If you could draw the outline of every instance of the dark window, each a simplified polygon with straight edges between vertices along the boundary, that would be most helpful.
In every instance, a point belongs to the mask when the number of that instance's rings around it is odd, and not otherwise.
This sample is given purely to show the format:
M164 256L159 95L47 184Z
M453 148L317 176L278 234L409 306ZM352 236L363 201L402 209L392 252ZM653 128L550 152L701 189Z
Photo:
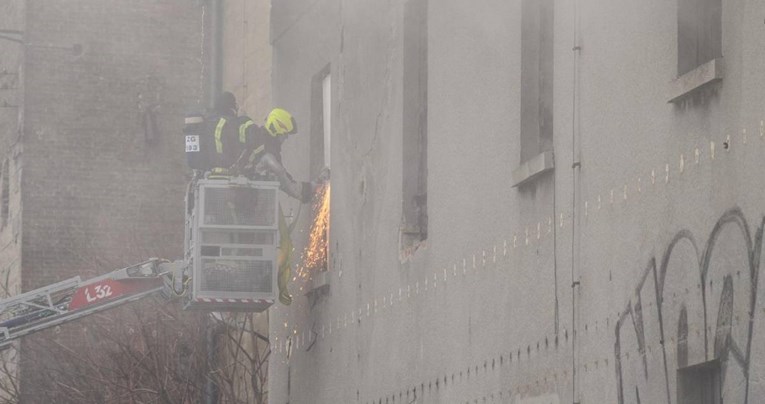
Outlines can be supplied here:
M684 74L709 61L722 56L722 0L678 0L678 75Z
M553 146L553 14L553 0L523 0L522 5L521 94L521 162L525 162L546 151L552 150Z
M332 103L331 80L331 66L327 65L313 77L311 87L311 107L310 150L310 168L311 178L317 178L323 167L330 167L331 134L331 107ZM330 233L329 228L329 188L325 188L315 197L314 222L311 229L309 245L316 257L310 265L314 269L321 271L328 270L328 258L330 253L329 242Z
M428 5L427 0L408 0L405 6L404 17L403 128L403 177L402 186L403 204L402 233L403 247L410 247L427 238L427 86L428 82L427 13Z
M715 360L679 369L677 382L678 392L678 404L722 404L721 385L721 369L719 360Z
M330 123L331 109L331 85L330 66L328 65L312 78L311 95L310 160L310 168L311 178L318 176L322 168L331 166L329 157L331 129Z

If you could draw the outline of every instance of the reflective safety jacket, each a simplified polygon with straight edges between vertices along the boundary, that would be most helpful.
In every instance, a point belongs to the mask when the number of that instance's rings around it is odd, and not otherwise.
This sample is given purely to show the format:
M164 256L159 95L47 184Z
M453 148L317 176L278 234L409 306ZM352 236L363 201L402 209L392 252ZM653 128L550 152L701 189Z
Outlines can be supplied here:
M280 183L280 188L286 193L304 203L310 202L314 193L314 187L312 183L295 181L282 165L281 146L283 138L274 137L263 127L258 126L248 118L244 118L240 125L239 140L245 144L244 158L240 159L241 164L248 166L256 172L262 170L275 176Z
M243 144L246 151L243 163L247 165L257 165L258 161L265 153L269 153L277 158L281 164L281 141L276 137L270 135L265 128L255 124L249 117L242 117L239 128L239 141Z
M238 134L241 119L235 116L229 115L213 115L207 119L207 135L208 151L207 155L209 159L210 169L228 169L235 164L244 150L244 142L240 142Z
M233 166L240 170L249 165L254 166L265 153L270 153L281 160L281 142L267 133L263 128L257 125L247 116L237 117L231 110L228 114L216 112L207 116L195 115L187 116L185 121L184 132L187 159L190 167L197 170L206 171L211 171L215 174L228 175Z

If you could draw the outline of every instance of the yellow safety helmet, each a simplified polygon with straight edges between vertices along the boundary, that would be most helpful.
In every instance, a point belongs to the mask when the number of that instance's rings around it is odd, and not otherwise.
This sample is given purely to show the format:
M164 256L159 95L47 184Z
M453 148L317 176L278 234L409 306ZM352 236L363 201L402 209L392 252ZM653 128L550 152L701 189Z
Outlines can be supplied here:
M275 137L297 133L297 124L295 120L289 112L280 108L275 108L268 115L265 126L268 132Z

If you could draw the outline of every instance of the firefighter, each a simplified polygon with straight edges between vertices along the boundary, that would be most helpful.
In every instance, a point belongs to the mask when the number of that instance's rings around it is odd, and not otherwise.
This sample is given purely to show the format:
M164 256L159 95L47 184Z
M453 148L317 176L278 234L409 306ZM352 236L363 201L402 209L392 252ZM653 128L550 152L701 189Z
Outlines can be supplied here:
M234 95L230 92L223 92L216 101L212 113L205 119L207 123L204 144L202 150L205 154L205 170L211 171L211 176L230 176L230 169L235 165L245 145L239 141L238 130L240 119L237 115L238 107Z
M291 135L297 133L297 122L289 112L280 108L275 108L268 114L263 127L258 126L250 118L244 118L241 122L239 128L239 140L247 145L243 163L246 167L244 171L261 175L274 175L280 183L280 188L286 193L304 203L310 202L321 182L327 180L329 175L328 169L324 169L317 181L307 182L296 182L282 164L281 149L282 143Z
M258 126L250 118L242 118L239 128L239 137L240 143L246 144L245 152L239 162L245 168L241 171L255 175L274 175L280 183L280 188L286 193L304 203L310 202L321 183L329 179L329 171L326 167L315 182L296 182L282 165L281 150L282 143L291 135L297 132L297 122L289 112L280 108L275 108L268 114L263 127ZM280 243L278 259L278 272L277 283L279 291L279 300L286 305L291 304L292 298L288 289L288 284L291 278L291 256L293 247L290 235L297 222L293 222L291 226L287 225L280 205L279 210L279 225Z

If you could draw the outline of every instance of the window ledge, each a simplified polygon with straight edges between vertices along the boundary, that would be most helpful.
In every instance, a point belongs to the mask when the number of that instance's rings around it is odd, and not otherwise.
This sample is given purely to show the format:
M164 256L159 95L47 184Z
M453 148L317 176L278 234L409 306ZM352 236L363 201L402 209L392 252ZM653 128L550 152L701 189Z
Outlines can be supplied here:
M676 103L681 101L686 97L701 88L715 82L723 80L723 67L722 58L716 58L705 63L682 75L670 83L669 103Z
M544 173L553 170L554 166L553 151L545 151L525 162L512 172L512 179L513 187L517 187L530 182Z
M328 295L330 287L330 278L329 271L323 270L319 271L315 271L312 276L311 285L307 291L306 295Z

